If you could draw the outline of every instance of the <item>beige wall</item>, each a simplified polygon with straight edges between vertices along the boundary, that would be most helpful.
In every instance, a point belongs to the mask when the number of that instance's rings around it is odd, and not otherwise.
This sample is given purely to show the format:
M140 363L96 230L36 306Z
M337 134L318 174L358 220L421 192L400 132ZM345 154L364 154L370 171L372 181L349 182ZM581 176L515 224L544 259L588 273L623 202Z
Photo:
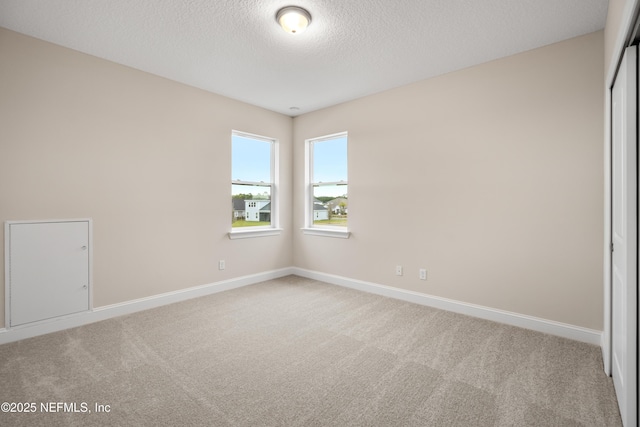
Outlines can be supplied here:
M94 303L96 307L293 265L310 269L602 330L603 136L603 31L304 115L293 119L1 29L0 31L0 221L89 217L94 219ZM281 236L230 241L225 234L229 229L230 134L232 129L274 137L281 141L282 225L285 230ZM349 134L350 228L354 235L348 240L302 235L304 139L347 130ZM428 268L429 281L418 281L417 270ZM405 276L394 276L395 264L405 266ZM227 260L227 270L217 271L217 259Z
M94 222L94 306L98 307L161 293L290 266L292 258L291 235L291 118L37 40L0 28L0 221L91 217ZM232 129L278 138L281 144L282 224L285 231L281 236L229 241L226 234L230 228L230 139ZM4 323L4 292L0 292L0 325ZM218 259L226 259L226 271L217 271ZM4 256L0 256L0 271L4 271Z
M294 122L294 266L534 316L602 331L603 217L603 79L604 36L602 31L297 117ZM349 227L353 234L349 240L303 235L299 229L303 226L304 139L342 131L349 131ZM428 268L428 281L418 281L418 268ZM395 277L395 264L404 265L405 276Z

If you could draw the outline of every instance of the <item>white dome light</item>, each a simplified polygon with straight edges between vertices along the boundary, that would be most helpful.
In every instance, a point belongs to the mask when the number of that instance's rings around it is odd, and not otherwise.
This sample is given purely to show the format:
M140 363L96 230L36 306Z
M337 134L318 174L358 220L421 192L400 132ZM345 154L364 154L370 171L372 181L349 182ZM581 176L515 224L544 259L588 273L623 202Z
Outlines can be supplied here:
M293 34L298 34L304 31L311 21L311 16L307 10L294 6L290 6L281 9L277 12L276 19L277 21L286 32Z

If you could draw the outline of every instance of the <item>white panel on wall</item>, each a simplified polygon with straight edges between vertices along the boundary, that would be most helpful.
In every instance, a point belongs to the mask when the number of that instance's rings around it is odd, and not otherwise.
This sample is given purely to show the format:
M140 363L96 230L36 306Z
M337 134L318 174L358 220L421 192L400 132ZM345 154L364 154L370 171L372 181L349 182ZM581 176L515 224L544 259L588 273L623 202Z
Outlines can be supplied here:
M65 221L22 222L7 222L5 228L7 299L6 305L7 325L11 327L89 310L90 306L90 242L91 220L71 220Z

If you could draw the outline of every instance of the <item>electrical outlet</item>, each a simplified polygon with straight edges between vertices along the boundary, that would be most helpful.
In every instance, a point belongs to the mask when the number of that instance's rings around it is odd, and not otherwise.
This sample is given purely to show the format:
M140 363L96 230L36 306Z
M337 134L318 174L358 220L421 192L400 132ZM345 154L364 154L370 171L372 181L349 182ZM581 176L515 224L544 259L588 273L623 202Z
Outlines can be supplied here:
M401 265L397 265L396 268L396 275L398 276L402 276L403 274L403 267Z
M422 280L427 280L427 270L425 269L419 269L419 279Z
M219 265L218 263L219 270L225 270L226 265L225 260L219 260Z

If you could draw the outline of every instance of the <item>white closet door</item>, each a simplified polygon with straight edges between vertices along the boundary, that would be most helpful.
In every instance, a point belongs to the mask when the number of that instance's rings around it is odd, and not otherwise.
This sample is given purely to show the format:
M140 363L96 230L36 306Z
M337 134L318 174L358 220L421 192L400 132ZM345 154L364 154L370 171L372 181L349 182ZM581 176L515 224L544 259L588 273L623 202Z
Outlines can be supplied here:
M89 267L89 221L75 221L71 222L8 223L9 239L9 293L10 305L9 309L10 327L88 310L89 306L89 286L90 282Z
M624 427L637 426L637 315L637 289L638 283L637 266L637 223L638 219L637 204L637 135L636 131L637 115L637 45L627 48L612 91L612 241L613 245L612 266L612 375Z

